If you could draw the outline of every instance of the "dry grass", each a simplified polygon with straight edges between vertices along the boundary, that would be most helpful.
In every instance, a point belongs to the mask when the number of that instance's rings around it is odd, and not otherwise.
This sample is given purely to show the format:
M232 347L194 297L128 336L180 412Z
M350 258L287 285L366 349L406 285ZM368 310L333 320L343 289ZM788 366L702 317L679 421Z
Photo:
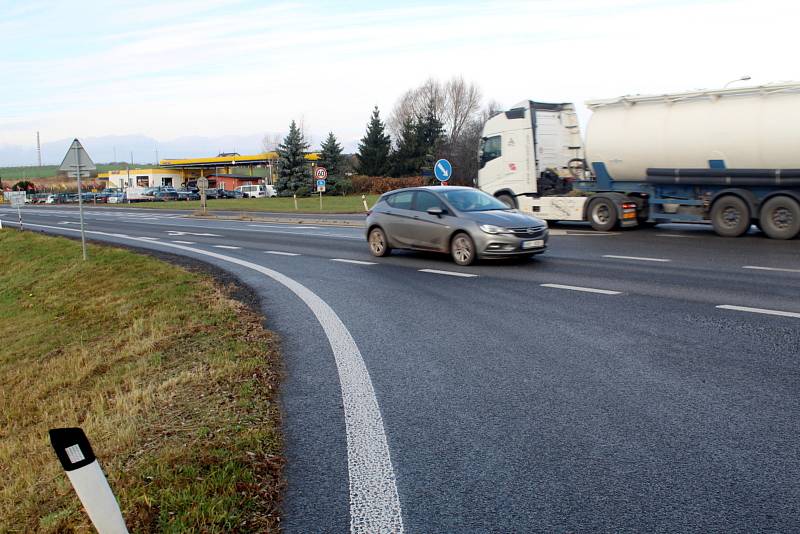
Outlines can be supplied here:
M48 428L80 425L86 432L118 498L132 532L181 532L189 530L211 532L277 530L283 464L277 400L278 362L276 338L262 328L260 318L225 294L211 279L147 257L112 248L90 247L90 262L79 262L79 245L69 240L7 230L0 232L0 532L90 532L89 523L48 443Z

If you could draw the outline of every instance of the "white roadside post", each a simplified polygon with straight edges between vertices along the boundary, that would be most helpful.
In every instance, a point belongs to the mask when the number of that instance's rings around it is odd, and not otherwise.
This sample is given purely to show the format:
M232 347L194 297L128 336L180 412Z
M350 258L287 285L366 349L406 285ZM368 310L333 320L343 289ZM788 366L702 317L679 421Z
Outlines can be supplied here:
M66 171L69 177L76 177L78 186L79 213L83 260L87 260L87 254L85 236L85 229L83 213L82 191L81 180L83 172L88 177L90 171L97 169L88 154L76 137L68 150L59 169L61 171Z
M201 198L201 203L203 211L203 215L207 215L207 191L209 184L209 180L201 175L196 184L200 192Z
M85 434L81 428L61 428L49 430L50 441L66 473L89 517L99 534L124 534L128 533L120 508Z
M368 205L366 199L366 195L364 194L362 194L361 198L362 200L365 212L369 211Z
M4 193L4 196L8 199L10 203L12 208L16 207L18 211L18 218L20 230L23 231L23 223L21 215L21 207L25 204L26 194L24 191L13 191Z

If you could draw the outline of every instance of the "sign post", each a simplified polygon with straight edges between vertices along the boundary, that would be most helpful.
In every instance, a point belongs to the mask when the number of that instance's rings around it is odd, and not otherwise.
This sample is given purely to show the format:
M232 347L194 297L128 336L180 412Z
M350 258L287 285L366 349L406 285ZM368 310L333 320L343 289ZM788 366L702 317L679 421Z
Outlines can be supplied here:
M201 203L203 211L203 215L207 215L207 198L206 191L208 187L209 183L207 178L201 176L197 181L197 186L200 192L201 198Z
M314 174L316 181L316 187L319 194L320 204L320 212L323 208L322 203L322 194L326 189L326 181L328 174L326 167L316 167Z
M447 181L449 180L452 175L452 166L450 162L446 159L439 159L434 166L434 174L437 179L443 185L447 185Z
M97 169L88 154L77 139L74 140L59 168L60 171L66 171L68 176L77 178L78 189L79 213L83 260L87 260L87 254L85 236L85 229L83 213L82 191L81 178L84 176L88 178L91 171Z
M18 218L20 230L24 231L22 218L21 215L21 207L25 204L26 194L24 191L14 191L5 193L5 196L7 196L12 208L16 207L18 211Z

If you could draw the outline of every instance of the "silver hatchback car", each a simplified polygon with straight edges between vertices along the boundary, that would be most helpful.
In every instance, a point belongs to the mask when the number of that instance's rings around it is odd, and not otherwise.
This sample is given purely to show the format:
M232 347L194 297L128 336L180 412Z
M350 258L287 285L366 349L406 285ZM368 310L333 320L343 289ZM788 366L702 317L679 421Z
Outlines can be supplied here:
M549 235L546 222L513 209L495 198L477 189L466 187L444 186L431 186L396 190L382 195L367 216L367 239L373 256L386 256L393 248L411 249L449 253L458 265L469 265L479 258L521 256L532 256L545 251Z

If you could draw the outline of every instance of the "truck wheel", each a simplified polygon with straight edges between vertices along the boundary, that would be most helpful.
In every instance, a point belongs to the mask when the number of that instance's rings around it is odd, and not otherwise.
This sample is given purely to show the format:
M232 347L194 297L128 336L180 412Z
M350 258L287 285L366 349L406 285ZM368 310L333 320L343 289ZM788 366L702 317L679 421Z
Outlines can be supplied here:
M737 237L746 233L750 226L750 212L748 206L741 198L731 195L727 195L717 200L713 205L711 211L711 220L713 228L718 235L726 237Z
M793 239L800 231L800 205L793 199L787 196L776 196L766 201L762 206L759 220L762 231L769 237L773 239Z
M502 194L495 197L499 200L508 206L513 209L516 209L517 207L515 200L513 197L507 194Z
M615 227L618 221L617 208L611 200L605 198L601 198L591 202L588 209L589 221L593 229L600 231L608 231Z

